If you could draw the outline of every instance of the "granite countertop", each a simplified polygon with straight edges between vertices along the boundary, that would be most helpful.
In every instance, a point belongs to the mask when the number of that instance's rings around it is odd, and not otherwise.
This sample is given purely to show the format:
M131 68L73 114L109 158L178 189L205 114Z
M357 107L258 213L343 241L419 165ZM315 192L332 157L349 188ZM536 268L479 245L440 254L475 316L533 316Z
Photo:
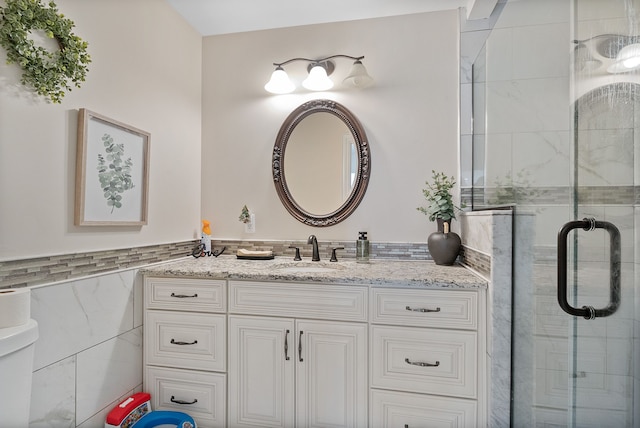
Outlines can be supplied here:
M189 277L212 279L226 279L301 282L311 282L335 284L359 284L379 286L450 288L487 288L487 281L461 265L439 266L431 261L404 261L375 259L366 264L358 263L354 260L344 260L337 262L330 262L326 259L316 263L309 260L295 261L290 257L277 257L271 260L241 260L229 255L224 255L217 257L187 258L144 268L140 271L146 275Z

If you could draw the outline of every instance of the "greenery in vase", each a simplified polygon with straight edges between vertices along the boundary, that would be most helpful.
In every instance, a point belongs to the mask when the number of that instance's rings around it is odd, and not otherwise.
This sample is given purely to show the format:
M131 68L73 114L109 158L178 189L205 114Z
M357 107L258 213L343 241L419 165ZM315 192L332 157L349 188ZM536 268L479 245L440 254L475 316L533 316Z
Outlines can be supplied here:
M460 207L456 206L453 202L451 191L456 183L454 177L449 177L442 172L437 172L432 169L433 179L433 183L425 182L427 188L422 190L425 198L428 203L428 207L418 207L417 210L427 215L430 221L434 221L440 219L447 221L455 218L455 209L460 210Z
M131 172L133 164L131 158L124 160L122 158L124 154L124 144L115 144L113 138L108 134L104 134L102 138L106 154L106 160L102 154L98 154L98 176L102 190L107 201L107 205L111 207L111 214L115 210L113 209L122 207L122 193L135 187L132 179Z

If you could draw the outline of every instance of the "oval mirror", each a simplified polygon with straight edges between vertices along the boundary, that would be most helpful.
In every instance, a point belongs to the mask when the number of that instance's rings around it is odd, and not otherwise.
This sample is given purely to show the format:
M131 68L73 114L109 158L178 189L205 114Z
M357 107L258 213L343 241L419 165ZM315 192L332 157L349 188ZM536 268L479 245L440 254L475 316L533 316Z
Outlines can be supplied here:
M347 218L357 207L361 201L368 185L370 170L370 151L364 130L356 117L342 105L334 101L323 99L306 102L294 110L285 120L280 129L275 142L272 161L273 177L277 193L286 209L298 220L306 224L320 227L333 225Z

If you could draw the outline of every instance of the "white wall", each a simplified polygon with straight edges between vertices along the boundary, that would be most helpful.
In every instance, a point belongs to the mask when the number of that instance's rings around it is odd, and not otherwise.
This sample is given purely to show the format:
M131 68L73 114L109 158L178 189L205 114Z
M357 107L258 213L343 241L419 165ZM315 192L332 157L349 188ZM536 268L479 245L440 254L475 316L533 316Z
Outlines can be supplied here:
M314 232L320 240L357 238L358 230L367 230L371 240L391 242L423 242L436 226L415 208L423 204L422 189L433 168L458 177L458 92L459 88L458 11L441 12L205 37L203 42L202 217L211 220L213 238L223 239L303 239ZM328 98L343 104L359 118L370 142L372 164L371 179L364 200L352 216L338 225L319 229L303 225L288 214L278 198L272 179L271 161L274 142L281 124L291 111L304 102L314 98ZM311 93L300 90L288 95L273 96L262 89L274 69L272 64L296 57L318 58L336 54L365 55L363 62L376 82L375 86L362 90L334 90L322 93ZM238 217L244 204L256 214L256 234L246 234ZM339 81L351 70L351 60L337 59L334 80ZM295 63L285 68L292 78L302 79L306 63Z
M0 260L21 259L36 256L138 246L187 240L194 237L194 227L200 219L201 38L165 1L143 0L130 1L124 0L57 0L59 11L75 22L74 32L89 43L89 52L92 58L86 83L66 96L59 106L33 96L19 84L20 73L17 65L5 65L5 51L0 48ZM75 227L73 220L77 111L83 107L151 133L148 225L141 227Z

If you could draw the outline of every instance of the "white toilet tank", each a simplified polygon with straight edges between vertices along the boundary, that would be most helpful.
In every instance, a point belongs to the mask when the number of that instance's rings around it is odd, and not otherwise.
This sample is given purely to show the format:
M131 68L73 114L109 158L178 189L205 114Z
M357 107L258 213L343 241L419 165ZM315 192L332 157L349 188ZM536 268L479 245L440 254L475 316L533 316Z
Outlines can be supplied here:
M34 343L38 337L38 326L36 320L30 319L27 323L14 327L0 328L0 378L2 382L0 389L0 426L13 427L28 427L31 394L34 348Z

